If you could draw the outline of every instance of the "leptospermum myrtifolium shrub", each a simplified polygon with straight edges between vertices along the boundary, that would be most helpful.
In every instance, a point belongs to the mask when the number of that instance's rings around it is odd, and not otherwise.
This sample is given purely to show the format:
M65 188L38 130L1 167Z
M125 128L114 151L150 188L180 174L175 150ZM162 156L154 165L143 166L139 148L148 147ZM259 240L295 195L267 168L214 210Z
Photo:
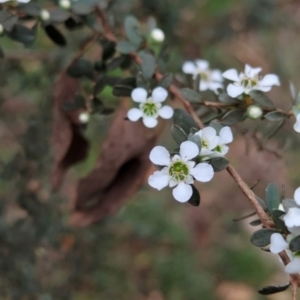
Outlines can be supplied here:
M156 146L149 151L149 159L158 169L148 179L149 185L158 191L169 186L176 201L196 206L200 205L200 193L196 185L197 180L203 183L213 181L214 173L227 169L256 209L259 219L250 225L263 225L252 236L251 241L256 246L285 258L285 271L289 274L300 274L300 191L298 187L293 199L285 199L276 185L271 183L267 186L265 201L256 196L233 169L228 160L224 157L230 149L228 145L233 141L232 125L247 119L262 120L276 124L273 134L283 125L288 118L295 116L296 120L294 127L295 131L300 132L300 94L296 97L292 111L283 111L276 108L273 102L266 94L274 86L280 86L280 80L276 74L263 74L262 68L246 65L243 73L231 68L224 72L209 67L209 62L203 59L187 60L182 66L181 78L186 78L182 82L174 81L173 75L167 71L168 54L164 42L166 36L151 18L145 27L133 16L126 17L122 28L111 17L110 24L106 20L106 11L111 7L104 1L58 0L56 6L44 7L33 1L1 1L0 3L0 35L22 44L28 48L35 43L39 27L57 45L63 47L68 45L68 36L63 33L67 30L76 30L87 27L92 33L66 69L66 74L80 82L89 82L70 99L64 99L58 108L64 112L73 112L67 119L78 118L70 126L78 136L78 132L74 128L77 121L86 127L94 114L106 115L113 112L113 108L106 106L102 92L109 86L114 96L131 99L126 114L121 117L129 122L142 122L148 132L156 130L160 122L167 122L169 132L177 146L168 151L164 146ZM101 57L95 61L89 60L85 54L93 42L102 47ZM282 291L289 287L289 283L281 286L268 286L258 291L262 294L270 294ZM213 101L205 101L203 92L210 93L217 100ZM5 49L0 48L1 58L5 58ZM126 70L123 72L110 73L117 69ZM178 98L176 106L171 103ZM127 35L120 39L123 31ZM208 188L202 183L201 189ZM205 112L200 109L206 107ZM169 105L164 105L167 100Z

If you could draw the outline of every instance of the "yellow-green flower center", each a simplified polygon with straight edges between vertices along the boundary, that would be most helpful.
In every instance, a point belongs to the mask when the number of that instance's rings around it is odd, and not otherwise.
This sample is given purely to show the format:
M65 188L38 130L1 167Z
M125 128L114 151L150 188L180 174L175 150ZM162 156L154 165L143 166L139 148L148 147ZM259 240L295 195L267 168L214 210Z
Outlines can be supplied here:
M208 148L208 143L202 139L201 142L203 148Z
M222 151L222 147L219 145L217 145L215 149L216 151L221 153Z
M156 117L158 115L159 103L155 103L151 101L153 100L147 100L147 102L143 103L140 104L140 108L142 111L144 116L151 117Z
M172 164L169 169L169 175L174 181L179 182L184 181L187 177L189 174L189 170L188 165L181 161L177 161L173 163Z
M248 88L250 89L256 86L257 86L258 80L258 78L254 78L244 77L246 78L242 79L241 84L244 88Z

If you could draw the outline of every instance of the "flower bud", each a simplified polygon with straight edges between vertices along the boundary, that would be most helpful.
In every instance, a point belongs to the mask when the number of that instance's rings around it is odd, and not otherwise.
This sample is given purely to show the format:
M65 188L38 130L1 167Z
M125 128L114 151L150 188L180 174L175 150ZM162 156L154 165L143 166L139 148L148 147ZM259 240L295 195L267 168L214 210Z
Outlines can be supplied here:
M253 120L261 118L263 114L263 110L258 106L256 105L252 105L247 108L247 114L248 118L253 119Z
M50 18L50 14L48 10L44 9L43 8L40 12L40 16L41 20L46 21L48 21Z
M160 29L158 28L156 28L151 31L150 35L153 41L158 42L159 42L159 43L164 41L165 37L165 36L164 32Z
M90 117L89 113L85 112L82 112L79 116L79 121L83 124L89 123L88 122Z
M4 28L2 24L0 24L0 35L2 35L4 31Z
M70 0L60 0L59 3L60 8L68 10L69 8L70 10L71 4Z

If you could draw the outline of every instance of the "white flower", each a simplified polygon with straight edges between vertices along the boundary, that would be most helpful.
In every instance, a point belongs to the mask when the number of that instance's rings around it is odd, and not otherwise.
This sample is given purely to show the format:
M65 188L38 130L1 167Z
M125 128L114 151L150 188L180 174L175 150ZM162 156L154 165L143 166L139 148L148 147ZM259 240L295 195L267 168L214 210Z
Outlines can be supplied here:
M87 123L88 122L90 117L89 113L83 112L81 113L80 113L79 117L79 121L83 124Z
M165 38L165 34L164 33L161 29L157 28L155 28L151 31L150 35L153 40L157 42L163 42Z
M40 14L40 18L44 21L48 21L50 19L50 15L49 11L45 9L41 9Z
M231 130L230 127L226 126L220 130L219 136L219 140L217 145L214 150L213 156L222 156L226 155L229 149L230 148L226 145L233 141L233 135Z
M299 113L296 117L296 122L293 127L296 132L300 132L300 115Z
M300 205L300 187L299 187L295 190L294 195L294 199L297 204Z
M199 89L200 91L211 90L215 92L218 88L223 88L223 83L222 85L223 80L222 75L220 70L215 69L213 70L209 69L209 64L208 62L204 60L199 59L194 62L190 61L185 62L182 67L183 72L187 74L192 74L194 79L196 78L199 73L201 77Z
M17 0L18 3L28 3L32 0ZM12 0L0 0L0 3L5 3L10 1Z
M293 257L289 263L285 266L285 269L286 273L291 274L295 274L300 273L300 257L296 257L298 256L294 257Z
M283 251L288 248L288 244L281 234L277 233L273 233L271 236L270 251L273 253L277 254Z
M254 120L257 119L261 118L263 114L263 110L258 106L256 105L252 105L247 108L247 115L249 118Z
M213 127L207 127L194 134L197 135L199 135L201 140L202 145L200 155L203 156L209 155L214 153L213 149L215 149L219 142L219 138L216 131Z
M199 181L203 182L207 182L211 180L214 174L212 166L206 163L200 163L195 166L195 162L190 160L199 155L199 149L197 145L190 141L185 141L180 146L180 155L175 155L171 158L167 149L161 146L157 146L150 152L150 159L154 164L165 167L159 171L156 171L149 177L148 182L150 186L159 190L160 190L169 185L169 187L175 187L173 190L173 195L176 200L180 202L187 202L191 197L193 192L191 186L194 182L194 178Z
M260 90L264 92L270 91L272 85L280 85L280 82L278 76L274 74L270 74L266 75L263 78L257 74L261 73L262 68L253 68L246 64L244 72L238 74L237 70L233 69L228 70L223 73L222 76L227 79L234 81L234 83L227 86L227 91L228 95L235 98L243 93L248 94L253 90Z
M129 110L127 115L128 119L132 121L136 121L142 117L144 125L149 128L152 128L156 126L158 122L157 120L158 116L159 116L165 119L170 119L173 115L173 110L169 105L162 106L161 102L165 101L168 95L167 90L161 87L157 87L153 89L151 97L148 97L148 92L144 88L138 87L133 90L131 94L133 101L140 103L139 108L133 108Z
M292 207L293 208L289 208L288 212L283 218L284 221L286 226L289 228L290 227L296 227L300 226L300 208Z
M69 9L71 6L71 2L68 0L60 0L59 2L59 6L64 9Z
M2 24L0 24L0 35L4 32L4 28Z

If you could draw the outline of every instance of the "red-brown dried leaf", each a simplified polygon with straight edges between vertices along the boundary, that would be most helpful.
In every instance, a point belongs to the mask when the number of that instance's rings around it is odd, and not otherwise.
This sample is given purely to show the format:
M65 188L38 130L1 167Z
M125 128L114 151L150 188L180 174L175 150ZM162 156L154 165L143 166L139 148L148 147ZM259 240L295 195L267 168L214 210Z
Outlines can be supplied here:
M67 74L63 73L57 83L54 89L54 108L53 131L54 166L52 176L52 187L55 192L60 187L63 181L65 174L70 166L82 160L86 157L88 149L88 143L81 133L81 125L79 121L78 116L81 110L69 112L63 110L62 107L65 102L72 101L74 97L78 92L80 84L79 85L79 80L68 76Z
M115 213L139 188L143 183L148 170L151 165L149 158L149 153L156 143L159 127L156 131L147 129L141 122L131 122L124 119L127 111L125 105L121 105L111 126L106 140L100 154L95 168L88 176L80 180L78 186L74 212L71 217L71 224L78 226L86 226L99 220L108 215Z

